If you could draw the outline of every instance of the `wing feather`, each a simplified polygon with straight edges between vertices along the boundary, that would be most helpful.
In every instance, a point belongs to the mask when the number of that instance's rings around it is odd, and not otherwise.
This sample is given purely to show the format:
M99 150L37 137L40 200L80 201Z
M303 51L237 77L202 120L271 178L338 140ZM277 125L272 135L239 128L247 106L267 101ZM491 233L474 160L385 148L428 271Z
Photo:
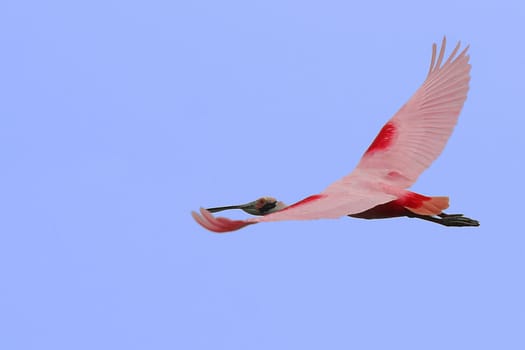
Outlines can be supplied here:
M412 97L387 123L394 130L393 134L386 135L381 131L368 150L364 154L355 171L397 187L406 188L412 185L423 171L438 157L444 148L452 132L467 96L470 78L470 69L469 58L467 54L468 46L456 57L461 45L460 41L442 66L446 45L446 38L444 38L436 61L436 44L433 44L431 64L425 81ZM388 145L381 147L371 147L384 144L388 141ZM382 140L388 135L389 140Z
M263 216L251 218L244 220L233 220L223 217L216 217L207 210L203 208L200 209L200 214L192 211L192 215L196 222L208 230L219 233L229 232L237 230L251 224L262 222L269 222L291 220L305 220L337 218L351 214L362 212L380 203L384 203L397 198L396 195L356 188L354 191L331 193L326 192L308 197L279 211Z

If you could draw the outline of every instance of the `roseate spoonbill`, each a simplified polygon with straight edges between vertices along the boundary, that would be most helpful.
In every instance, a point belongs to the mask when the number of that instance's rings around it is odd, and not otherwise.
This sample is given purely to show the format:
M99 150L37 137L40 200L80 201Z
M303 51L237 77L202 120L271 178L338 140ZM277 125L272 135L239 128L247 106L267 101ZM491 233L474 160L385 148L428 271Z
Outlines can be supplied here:
M431 63L426 80L405 105L385 124L364 154L354 171L330 185L321 193L312 195L289 206L270 197L263 197L253 202L241 205L205 209L201 208L200 213L192 212L194 219L206 229L216 232L230 232L254 223L287 220L303 220L327 218L338 218L344 216L368 219L399 217L403 216L422 219L448 226L479 226L478 221L465 217L461 214L446 214L442 211L449 207L449 197L435 197L418 194L407 190L441 153L456 123L469 89L470 71L469 57L467 54L468 46L456 56L460 46L460 41L447 59L443 64L446 42L444 36L439 53L436 58L436 43L433 44ZM222 217L214 217L211 213L228 209L241 209L250 214L259 216L243 220L232 220Z

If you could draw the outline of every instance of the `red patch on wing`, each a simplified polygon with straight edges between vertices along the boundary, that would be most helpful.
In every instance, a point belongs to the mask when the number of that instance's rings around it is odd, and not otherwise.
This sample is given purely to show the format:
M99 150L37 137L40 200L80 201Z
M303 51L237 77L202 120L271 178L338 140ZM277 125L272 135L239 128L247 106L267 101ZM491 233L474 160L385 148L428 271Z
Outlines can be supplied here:
M324 195L320 194L315 194L317 195L312 195L301 200L281 210L281 212L286 210L300 206L306 204L324 197Z
M403 207L406 207L416 209L422 207L424 202L431 200L432 198L412 192L409 192L405 195L395 200L395 203Z
M385 124L376 137L365 153L366 154L380 150L384 150L390 146L396 133L397 129L393 123L389 121Z

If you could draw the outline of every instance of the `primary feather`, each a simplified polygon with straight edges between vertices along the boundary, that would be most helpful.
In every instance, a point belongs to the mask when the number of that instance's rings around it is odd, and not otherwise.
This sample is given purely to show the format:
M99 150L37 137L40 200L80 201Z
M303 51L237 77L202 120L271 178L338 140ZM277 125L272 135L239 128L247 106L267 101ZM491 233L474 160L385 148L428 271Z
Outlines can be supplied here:
M447 40L444 37L438 58L436 63L436 45L433 44L432 59L427 77L422 85L405 105L387 122L370 147L364 154L355 171L362 172L396 187L407 188L413 184L419 176L440 154L444 148L456 124L461 110L466 99L469 86L471 68L467 54L468 46L456 57L454 58L460 47L459 42L446 62L442 65Z

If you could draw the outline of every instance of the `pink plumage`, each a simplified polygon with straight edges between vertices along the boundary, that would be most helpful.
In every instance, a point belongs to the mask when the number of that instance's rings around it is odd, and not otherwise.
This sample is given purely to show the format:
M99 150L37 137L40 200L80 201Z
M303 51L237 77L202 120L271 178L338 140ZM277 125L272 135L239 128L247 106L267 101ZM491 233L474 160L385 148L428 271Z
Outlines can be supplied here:
M436 61L436 44L433 44L432 60L426 80L406 104L386 123L365 153L353 172L328 186L323 192L306 198L290 206L263 216L240 220L232 220L221 217L214 217L210 212L201 208L201 214L192 211L193 216L200 225L214 232L226 232L233 231L254 223L287 220L305 220L327 218L337 218L348 215L357 215L373 208L388 203L413 203L405 199L421 196L405 190L414 183L422 172L439 156L452 132L466 98L469 87L470 73L468 46L456 57L460 44L459 42L449 57L443 64L446 42L444 37L441 48ZM429 213L438 216L448 204L448 197L422 197L420 206L427 205L427 208L404 205L412 214Z
M407 103L385 125L393 128L395 132L385 135L382 131L371 145L385 143L384 137L388 138L388 147L384 149L369 148L362 158L355 171L365 172L391 184L402 188L406 188L412 185L423 171L437 158L444 148L457 122L461 110L466 99L469 86L471 68L467 54L468 46L454 59L456 54L460 47L459 42L445 63L441 66L444 55L446 42L445 37L436 63L436 44L433 44L433 50L430 68L426 80Z

